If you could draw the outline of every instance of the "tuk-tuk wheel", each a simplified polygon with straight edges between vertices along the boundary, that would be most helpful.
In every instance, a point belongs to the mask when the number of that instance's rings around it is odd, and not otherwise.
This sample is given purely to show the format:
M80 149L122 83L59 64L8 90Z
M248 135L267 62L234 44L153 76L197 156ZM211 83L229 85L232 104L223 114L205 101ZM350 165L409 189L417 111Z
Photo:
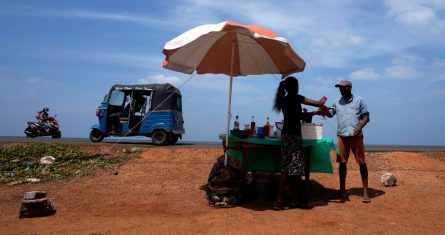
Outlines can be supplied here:
M90 140L93 142L101 142L104 138L104 136L101 131L100 131L96 129L92 129L90 133Z
M154 131L151 137L152 139L153 144L158 145L165 145L167 143L168 135L165 131L161 130L157 130L155 131Z

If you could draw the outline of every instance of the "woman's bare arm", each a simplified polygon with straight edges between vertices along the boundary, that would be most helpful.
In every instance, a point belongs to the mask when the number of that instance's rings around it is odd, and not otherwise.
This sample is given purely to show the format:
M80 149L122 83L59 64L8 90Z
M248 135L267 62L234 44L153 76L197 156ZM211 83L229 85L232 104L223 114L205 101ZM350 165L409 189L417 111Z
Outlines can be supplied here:
M310 99L305 97L303 103L304 104L316 107L320 107L324 105L325 101L323 101L323 98L318 101Z

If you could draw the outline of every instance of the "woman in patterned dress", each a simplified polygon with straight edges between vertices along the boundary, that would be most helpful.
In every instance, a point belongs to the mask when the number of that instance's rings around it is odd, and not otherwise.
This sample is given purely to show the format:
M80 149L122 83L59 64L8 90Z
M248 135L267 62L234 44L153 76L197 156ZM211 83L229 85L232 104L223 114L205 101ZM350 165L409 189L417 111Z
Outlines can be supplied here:
M324 100L317 101L310 99L298 94L299 90L298 80L295 78L290 76L281 81L277 90L274 105L274 109L278 112L282 112L284 117L284 122L282 130L281 143L281 152L282 158L281 175L279 189L276 200L274 204L274 209L279 210L288 209L289 207L283 203L283 197L287 186L289 186L291 193L291 203L296 199L296 185L298 181L301 181L301 176L305 175L305 158L303 150L302 142L301 125L300 120L310 119L313 115L321 115L321 109L313 112L302 113L301 103L302 104L318 107L324 106Z

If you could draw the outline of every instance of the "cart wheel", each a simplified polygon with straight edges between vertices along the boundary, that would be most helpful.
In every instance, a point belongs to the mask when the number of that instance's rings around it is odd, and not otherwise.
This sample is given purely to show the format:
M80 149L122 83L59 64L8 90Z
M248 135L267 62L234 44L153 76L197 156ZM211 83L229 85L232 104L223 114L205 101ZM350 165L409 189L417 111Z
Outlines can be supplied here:
M92 129L90 133L90 140L93 142L101 142L104 138L104 136L101 131L100 131L96 129Z
M154 131L151 137L152 139L153 144L158 145L164 145L166 144L168 139L168 135L165 131L161 130L158 130Z

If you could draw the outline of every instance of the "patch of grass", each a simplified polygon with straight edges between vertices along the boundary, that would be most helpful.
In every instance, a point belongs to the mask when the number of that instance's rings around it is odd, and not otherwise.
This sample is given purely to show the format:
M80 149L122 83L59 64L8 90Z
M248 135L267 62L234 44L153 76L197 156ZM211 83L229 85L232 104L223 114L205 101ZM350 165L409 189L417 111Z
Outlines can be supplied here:
M70 177L79 176L93 175L97 169L116 169L127 161L129 158L137 156L137 154L127 154L119 156L112 156L100 154L91 154L83 152L77 146L61 143L39 143L35 144L25 144L9 146L0 146L0 183L4 184L9 183L13 184L26 182L30 178L38 178L40 182L70 178ZM40 164L40 159L45 156L52 156L57 160L51 165Z

